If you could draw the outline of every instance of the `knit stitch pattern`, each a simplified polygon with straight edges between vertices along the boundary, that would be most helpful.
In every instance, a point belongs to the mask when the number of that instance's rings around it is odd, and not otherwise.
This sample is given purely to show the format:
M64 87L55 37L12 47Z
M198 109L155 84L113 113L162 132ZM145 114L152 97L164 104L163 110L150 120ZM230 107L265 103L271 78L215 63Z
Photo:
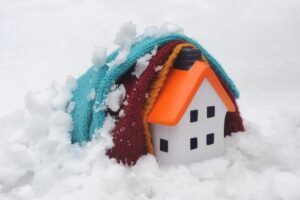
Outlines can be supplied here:
M113 157L119 162L129 165L134 165L140 156L146 154L146 150L145 137L143 126L143 108L147 97L147 93L156 73L156 67L164 64L165 61L171 53L175 46L184 41L176 40L164 45L158 49L156 54L151 60L148 66L138 79L129 71L124 77L123 77L119 83L124 85L126 89L127 93L126 105L123 104L122 109L124 114L120 117L116 123L116 126L113 132L113 137L114 147L108 151L109 157Z
M157 77L156 78L153 82L150 89L147 101L146 102L143 113L143 124L145 135L146 145L148 153L153 154L154 154L154 150L151 138L151 135L149 126L148 121L148 115L155 102L156 99L160 91L160 90L164 84L165 80L166 80L170 70L178 55L183 48L193 48L194 46L190 44L185 43L183 44L178 44L174 49L172 53L168 58L163 67L158 73Z
M243 125L243 120L240 113L239 108L236 101L235 97L233 93L225 82L225 81L218 77L218 79L229 96L235 107L235 111L233 112L227 112L225 117L224 128L224 136L229 136L233 133L240 132L244 132L245 130L244 123ZM209 64L206 57L203 55L202 54L202 59L205 63Z
M73 122L74 128L72 132L72 142L77 142L82 143L91 140L95 132L102 127L105 119L105 114L106 110L104 105L105 99L113 84L117 82L121 76L128 72L132 67L136 63L137 59L150 52L156 47L158 47L175 40L181 40L187 43L193 44L195 47L199 48L211 67L218 76L218 77L224 81L236 99L239 95L239 93L233 82L229 77L221 66L201 45L194 40L184 35L173 33L171 34L167 34L160 37L146 37L142 38L132 45L130 52L126 60L122 64L109 67L106 65L99 67L99 70L94 70L94 66L90 69L82 76L81 76L77 82L78 88L74 91L72 101L75 102L75 107L72 113ZM119 49L107 57L107 63L115 59L119 51ZM93 100L88 100L87 97L93 88L96 92L96 98Z

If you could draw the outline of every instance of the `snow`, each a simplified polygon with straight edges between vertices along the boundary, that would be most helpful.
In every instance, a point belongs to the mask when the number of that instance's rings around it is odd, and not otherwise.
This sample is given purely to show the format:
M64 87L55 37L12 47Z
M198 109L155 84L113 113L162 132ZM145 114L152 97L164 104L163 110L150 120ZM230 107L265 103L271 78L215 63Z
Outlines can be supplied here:
M131 46L134 42L136 39L136 25L131 22L124 23L121 27L114 40L114 43L119 46L119 52L117 56L114 60L107 64L110 68L117 66L121 64L126 61L128 55L130 51Z
M137 32L136 31L136 25L131 22L126 22L128 23L123 24L120 29L118 33L116 35L116 39L115 37L114 43L120 47L121 49L125 49L129 48L136 39Z
M169 23L165 23L159 26L153 26L147 27L143 33L141 38L146 37L159 37L168 33L182 33L184 32L183 28L175 24Z
M9 1L1 0L0 5L0 174L0 200L86 199L215 199L226 200L269 199L300 200L300 113L300 83L299 52L300 44L299 11L300 3L296 0L285 1L281 0L211 1L188 0L183 3L179 1L135 1L125 4L121 1L97 1L93 0L81 1ZM182 26L187 34L199 41L224 65L226 70L236 83L241 92L241 98L238 102L245 120L247 131L243 134L237 134L226 138L226 151L225 156L185 166L159 167L153 156L148 155L141 158L133 169L120 165L105 156L105 149L112 145L110 133L114 125L114 118L109 118L105 123L105 127L93 141L82 146L71 145L69 132L72 127L70 115L64 110L76 85L73 78L64 83L69 74L77 77L86 71L95 45L108 46L108 52L117 47L111 44L122 23L131 19L136 25L136 32L141 34L146 27L166 21ZM159 25L152 32L159 35Z
M66 112L69 113L73 113L71 112L75 109L76 103L74 101L70 101L68 105L67 104Z
M90 101L94 100L96 96L96 93L95 88L92 88L89 93L87 97L87 100Z
M68 88L72 91L75 91L77 87L77 84L76 80L73 76L69 76L66 81L66 84Z
M99 68L99 67L103 66L106 62L107 49L103 47L97 46L94 49L94 50L92 58L92 63L95 64L95 70L98 70Z
M128 48L121 50L118 54L114 60L106 64L111 68L115 66L118 66L124 62L125 62L129 53L130 49L126 49Z
M163 66L164 65L160 65L156 67L155 68L155 72L157 72L161 70L162 70Z
M100 145L101 145L104 150L109 148L113 147L112 134L113 129L114 131L115 126L115 122L116 122L115 118L114 118L109 114L108 114L105 119L103 127L100 129L96 130L96 135L95 133L94 139L99 142L101 142L97 144Z
M123 84L117 85L119 86L114 85L110 92L107 96L105 102L106 106L112 111L117 112L119 109L122 103L126 96L126 92L125 88Z
M153 49L150 53L146 54L137 60L135 67L135 70L131 73L134 75L138 78L139 78L149 64L150 61L152 57L156 55L157 51L157 47Z

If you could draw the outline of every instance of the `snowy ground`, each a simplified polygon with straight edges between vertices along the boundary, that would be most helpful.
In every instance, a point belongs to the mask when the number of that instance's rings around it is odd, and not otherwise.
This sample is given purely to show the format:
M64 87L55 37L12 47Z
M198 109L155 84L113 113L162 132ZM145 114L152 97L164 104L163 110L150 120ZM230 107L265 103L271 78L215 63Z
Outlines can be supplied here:
M248 199L271 199L300 200L300 67L299 55L300 49L300 2L296 0L237 1L233 0L224 1L218 0L211 1L189 0L182 2L154 0L150 1L128 1L114 0L106 1L86 0L41 1L35 0L20 1L8 0L0 0L0 199L91 199ZM198 40L220 61L239 87L241 94L239 102L246 123L247 133L226 138L226 156L191 165L167 168L159 168L152 156L146 156L132 169L117 164L104 156L105 139L95 141L83 148L69 144L69 133L71 120L68 114L62 112L62 108L70 96L69 89L63 84L70 74L77 77L87 69L91 62L91 57L94 47L98 45L113 48L112 41L121 24L130 20L137 24L139 32L149 25L158 25L167 21L178 24L184 28L186 34Z

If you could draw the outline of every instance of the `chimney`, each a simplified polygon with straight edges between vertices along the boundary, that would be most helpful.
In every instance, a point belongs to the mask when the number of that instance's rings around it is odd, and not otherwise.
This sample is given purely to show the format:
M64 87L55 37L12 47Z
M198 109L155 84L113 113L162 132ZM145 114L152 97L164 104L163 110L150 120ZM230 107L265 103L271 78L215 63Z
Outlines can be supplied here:
M177 69L185 70L189 70L192 65L193 65L195 61L201 61L201 53L200 49L196 48L183 48L179 54L179 55L174 63L174 67Z

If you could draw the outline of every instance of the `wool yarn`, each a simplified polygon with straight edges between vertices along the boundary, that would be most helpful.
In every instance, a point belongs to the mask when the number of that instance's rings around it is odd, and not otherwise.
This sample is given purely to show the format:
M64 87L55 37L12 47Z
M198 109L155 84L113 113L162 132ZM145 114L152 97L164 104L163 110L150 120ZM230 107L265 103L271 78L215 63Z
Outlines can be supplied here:
M108 64L116 59L121 50L117 50L107 57L107 61L105 65L101 66L93 65L77 82L77 88L73 93L72 101L76 103L72 115L74 128L72 132L72 142L78 142L81 144L92 139L94 135L102 126L108 114L112 115L116 120L115 128L112 133L114 146L106 152L110 158L114 158L119 162L129 165L134 165L139 158L147 153L154 154L154 151L149 126L147 122L147 117L157 97L167 78L172 66L180 52L184 48L200 48L202 59L213 69L221 83L229 95L236 108L235 112L226 114L225 123L225 136L237 131L244 131L243 122L235 99L240 95L234 84L217 61L200 45L195 41L183 35L177 34L168 34L160 37L148 37L140 38L137 42L133 44L125 61L120 64L109 66ZM114 84L119 85L124 85L126 92L125 102L118 111L109 109L105 104L107 95ZM139 77L134 76L132 72L138 59L151 52L156 47L158 52L153 56L143 72ZM95 100L88 98L91 92L96 92ZM162 66L160 70L156 69Z
M127 92L126 104L122 105L123 116L118 117L118 112L114 114L117 119L116 126L113 132L113 137L114 147L107 151L107 155L111 158L115 158L117 161L130 166L135 164L139 158L147 153L155 154L154 152L149 125L147 122L147 117L150 110L154 104L161 88L162 88L170 70L179 54L181 49L186 48L193 48L193 45L185 43L182 41L173 41L159 48L156 55L151 60L148 66L139 78L133 75L131 70L122 76L118 82L118 84L123 84ZM231 134L232 132L243 131L244 129L238 108L232 93L225 84L221 82L234 103L236 110L234 113L229 113L226 115L225 126L225 135ZM155 69L163 63L162 69L157 73ZM201 60L208 61L203 55Z
M108 150L107 154L111 157L115 158L119 162L129 165L134 165L139 157L147 153L146 147L144 130L143 125L143 110L147 97L147 93L152 82L156 74L156 67L164 64L166 60L176 46L177 45L184 42L179 40L175 40L164 45L158 48L156 55L152 58L148 66L138 79L134 74L133 76L130 70L118 83L124 85L127 93L126 104L122 106L123 116L119 117L116 123L116 126L113 132L113 141L115 145L112 149Z
M71 114L72 114L73 121L72 142L84 143L92 139L96 131L102 128L106 115L106 111L104 103L107 95L109 93L110 89L120 78L123 75L129 71L137 60L137 59L150 52L156 47L159 47L172 41L177 40L181 40L187 43L193 44L195 47L200 49L202 53L206 58L209 64L219 78L223 80L234 95L238 99L239 93L233 82L226 73L220 64L196 41L184 35L175 33L169 33L171 34L166 34L159 37L145 37L141 38L134 44L132 46L126 60L121 64L110 67L106 64L103 66L93 66L82 76L77 80L77 88L73 93L73 97L71 101L75 103L75 107ZM120 50L115 50L107 59L107 63L113 61L117 56ZM87 98L91 91L95 91L96 95L95 99L91 100Z
M178 55L183 48L191 48L195 47L194 45L186 43L182 44L178 44L174 49L172 53L168 58L160 72L157 75L156 79L154 80L148 95L149 96L146 102L143 113L143 127L144 129L146 142L147 152L151 154L154 154L153 143L152 145L151 136L149 125L147 121L148 115L150 111L154 104L159 92L168 76L170 70Z
M145 135L147 149L147 153L154 154L154 151L149 125L147 121L147 118L150 111L155 102L160 90L164 83L170 70L174 63L181 49L186 48L191 48L196 47L191 44L183 43L185 44L180 44L175 47L172 53L167 60L162 69L158 74L152 85L148 96L149 96L145 105L143 116L143 124ZM227 112L225 120L224 136L231 135L231 133L240 132L245 131L242 118L241 117L238 106L233 94L230 90L226 84L222 79L218 78L222 85L225 89L229 95L236 108L235 112ZM208 64L207 58L202 54L202 60Z
M233 93L230 89L228 85L222 79L218 77L218 79L229 96L235 107L235 111L233 112L227 112L225 117L224 128L224 137L227 136L231 136L232 133L240 132L244 132L245 130L244 124L235 98ZM205 63L209 64L206 57L203 55L202 54L202 59Z

